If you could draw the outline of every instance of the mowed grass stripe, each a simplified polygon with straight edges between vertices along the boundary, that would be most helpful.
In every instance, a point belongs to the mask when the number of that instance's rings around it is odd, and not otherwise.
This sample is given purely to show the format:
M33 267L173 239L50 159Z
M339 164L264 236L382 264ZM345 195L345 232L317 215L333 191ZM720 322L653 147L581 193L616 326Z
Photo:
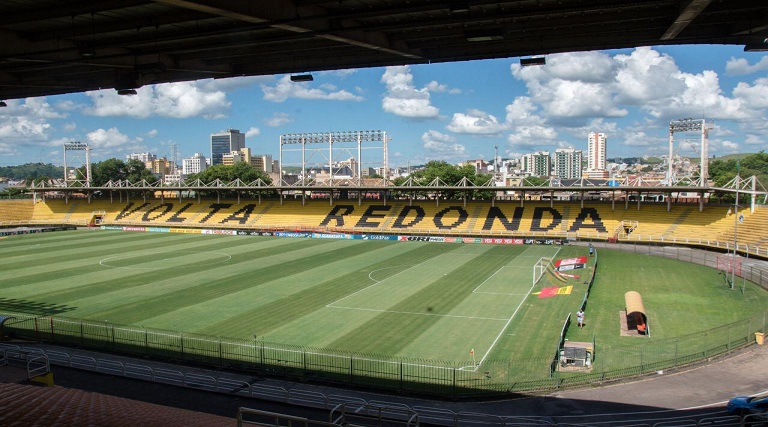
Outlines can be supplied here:
M192 287L203 285L254 269L253 259L260 259L262 266L281 266L287 259L302 256L317 250L307 246L308 242L283 240L284 244L277 246L270 246L268 241L261 244L252 238L241 252L233 256L231 262L223 263L219 267L211 268L205 265L191 266L183 270L184 274L174 269L165 271L160 274L156 271L117 277L112 273L109 279L97 282L88 282L78 286L62 286L56 291L46 292L39 296L56 301L63 300L80 307L76 314L87 318L100 314L106 309L113 308L122 304L132 304L143 300L157 298ZM107 273L121 270L119 269L105 269Z
M157 316L168 311L170 307L178 309L183 307L192 306L206 300L237 292L266 283L276 278L312 269L335 261L353 256L362 250L356 246L364 242L359 243L340 246L336 249L318 253L314 256L299 258L262 268L258 268L254 264L256 260L251 259L249 263L242 262L240 268L230 267L222 270L227 272L227 277L210 276L208 281L154 297L150 300L142 300L116 306L92 314L98 318L106 319L118 323L139 323L146 319ZM336 246L336 242L331 242L325 246Z
M389 241L387 245L394 245L394 256L368 259L354 271L329 279L320 277L304 290L268 302L238 316L212 325L202 331L213 334L240 336L254 330L260 334L281 342L286 338L283 334L276 330L298 319L324 309L326 305L345 296L370 286L372 282L369 277L371 271L380 271L392 275L397 274L398 270L384 268L393 265L401 265L405 263L422 262L441 254L452 251L454 247L443 245L425 245L421 244L409 245ZM322 337L334 331L311 328L302 328L301 335L305 337L313 336ZM363 246L356 249L362 251L379 246L383 242L368 242ZM347 258L345 262L355 263L357 258ZM335 314L323 310L324 315L333 315ZM298 342L312 343L311 340Z
M275 257L275 247L285 247L273 261L274 265L281 263L292 250L313 250L297 242L286 239L272 239L260 242L253 238L236 241L240 244L239 253L234 254L230 262L221 264L219 268L212 268L208 265L193 265L180 269L173 266L161 271L151 271L116 269L99 265L99 259L91 257L89 266L83 268L57 269L50 265L51 271L45 274L45 281L39 281L10 290L4 290L3 294L17 297L44 299L57 303L72 302L83 304L93 300L95 307L85 306L79 313L85 315L88 308L102 307L138 298L133 293L146 296L170 291L163 289L163 281L167 280L173 286L186 286L191 283L209 281L211 277L224 276L230 271L238 271L237 263L250 264L255 257ZM202 251L206 250L204 243L214 243L214 249L220 249L213 236L197 236L197 247ZM174 246L161 246L172 253ZM146 286L153 290L138 289ZM230 245L230 249L236 249Z
M413 264L402 270L402 272L388 279L331 303L328 307L340 309L389 311L402 301L409 298L441 277L451 274L457 268L465 263L470 262L479 254L478 249L485 252L489 247L482 247L460 246L455 250L419 263Z
M70 255L74 251L98 253L105 247L113 246L117 248L130 245L138 240L146 243L147 239L138 239L135 233L131 239L129 233L121 233L127 236L116 239L106 240L102 232L69 231L71 232L59 232L67 238L48 239L48 236L53 236L57 233L51 233L44 235L37 235L36 243L15 248L11 251L6 249L0 258L0 268L11 268L16 267L20 264L26 265L32 262L42 263L49 260L55 261L61 257Z
M122 256L143 251L161 250L171 248L176 248L180 251L193 247L197 250L211 251L223 247L231 247L231 244L216 245L215 240L211 240L207 246L201 246L200 243L179 241L167 238L161 242L154 240L148 242L142 239L126 242L97 245L93 242L88 246L77 246L73 245L65 250L45 247L40 249L38 254L29 256L24 259L16 259L14 263L4 267L0 276L5 279L0 285L0 289L48 280L51 272L56 272L56 278L65 277L70 277L91 272L102 271L105 266L98 263L108 257ZM172 243L180 244L180 246L171 246ZM104 238L101 243L109 241Z
M18 267L0 271L0 288L8 293L29 294L45 294L52 289L58 290L77 287L84 288L100 284L112 289L118 283L127 286L145 283L152 283L164 274L172 276L178 275L177 266L169 263L167 268L150 271L139 269L135 270L110 268L99 263L106 258L117 256L130 256L130 249L139 249L156 253L160 250L166 250L170 255L192 248L199 252L216 251L223 249L234 252L237 247L245 247L255 242L244 239L225 241L198 236L197 241L184 240L182 246L170 245L175 240L169 236L161 245L149 246L144 242L140 242L136 245L120 246L107 245L104 250L91 257L85 257L79 253L77 248L70 250L71 254L61 258L56 262L41 264L35 263L33 267ZM210 269L210 265L189 266L196 271ZM257 249L266 254L270 253L268 248ZM98 286L91 288L92 293L99 293ZM287 245L275 239L275 244Z
M133 233L97 230L89 231L77 230L52 233L46 233L24 236L26 239L12 240L0 245L2 257L0 262L26 256L37 256L41 251L57 253L74 249L98 249L104 246L119 246L123 244L134 242L150 242L154 240L161 241L172 237L158 233ZM175 235L181 238L190 239L190 235Z
M477 277L487 277L501 267L509 262L512 257L520 255L524 251L516 247L506 246L489 246L487 251L489 255L504 255L509 254L510 258L505 257L485 256L481 253L469 259L450 274L439 278L409 298L390 308L394 313L384 312L342 337L329 344L329 348L350 349L366 352L382 352L386 354L400 354L403 348L418 340L424 332L441 320L440 316L411 315L399 314L405 312L438 314L447 314L471 294L472 289L477 286ZM446 331L446 333L462 333L459 331ZM477 314L482 316L482 310Z
M173 322L183 321L186 329L219 335L250 337L255 327L263 335L269 332L266 324L261 323L257 325L251 316L268 308L278 300L283 306L282 312L294 316L298 306L306 306L304 296L316 300L319 293L336 282L349 280L368 281L364 274L365 266L385 261L401 255L404 251L391 242L360 245L360 249L355 255L343 258L339 258L332 262L288 276L278 277L266 283L191 306L146 320L146 323L165 327ZM337 242L336 245L344 246L352 243ZM274 322L279 318L272 318Z

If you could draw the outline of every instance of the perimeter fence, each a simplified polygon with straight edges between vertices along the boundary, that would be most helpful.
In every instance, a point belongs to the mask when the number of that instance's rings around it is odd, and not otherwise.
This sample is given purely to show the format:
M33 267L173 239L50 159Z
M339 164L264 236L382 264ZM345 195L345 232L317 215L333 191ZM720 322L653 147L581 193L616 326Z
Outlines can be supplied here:
M490 360L478 365L472 362L460 363L390 357L287 345L261 341L231 338L56 316L34 316L15 313L0 313L12 317L3 324L3 334L14 338L180 363L250 372L269 377L334 384L451 399L507 395L511 393L551 392L566 387L594 384L648 374L705 360L734 350L754 342L756 332L765 331L768 324L768 311L759 315L723 326L677 338L644 342L619 349L595 349L595 360L588 372L564 373L550 371L552 357L525 359Z

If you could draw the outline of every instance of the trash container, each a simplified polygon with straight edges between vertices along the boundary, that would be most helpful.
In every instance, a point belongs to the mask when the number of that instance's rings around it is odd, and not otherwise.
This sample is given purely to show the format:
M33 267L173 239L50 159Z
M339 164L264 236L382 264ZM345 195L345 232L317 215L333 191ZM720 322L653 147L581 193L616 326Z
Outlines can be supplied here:
M763 345L765 341L765 333L760 332L756 332L755 335L756 343L759 345Z

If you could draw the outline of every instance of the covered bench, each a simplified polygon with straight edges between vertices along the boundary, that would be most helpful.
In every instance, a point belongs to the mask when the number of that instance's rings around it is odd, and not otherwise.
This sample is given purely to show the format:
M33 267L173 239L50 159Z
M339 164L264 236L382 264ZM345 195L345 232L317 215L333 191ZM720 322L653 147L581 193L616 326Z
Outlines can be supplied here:
M648 320L643 303L641 295L635 291L630 291L625 293L625 301L627 324L628 329L634 329L640 334L647 335L651 335L648 326Z

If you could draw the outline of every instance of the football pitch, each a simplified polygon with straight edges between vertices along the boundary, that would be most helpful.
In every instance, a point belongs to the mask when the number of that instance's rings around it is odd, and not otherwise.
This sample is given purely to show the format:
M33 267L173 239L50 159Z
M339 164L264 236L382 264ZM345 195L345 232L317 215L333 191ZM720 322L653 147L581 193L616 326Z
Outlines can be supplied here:
M537 245L495 245L180 234L115 232L98 230L51 233L12 237L0 241L0 312L66 317L233 338L381 356L463 363L473 367L485 360L508 359L516 349L527 348L535 356L548 355L554 347L566 314L578 310L582 291L553 302L533 303L543 284L533 284L533 267L540 259L570 256L584 248Z

